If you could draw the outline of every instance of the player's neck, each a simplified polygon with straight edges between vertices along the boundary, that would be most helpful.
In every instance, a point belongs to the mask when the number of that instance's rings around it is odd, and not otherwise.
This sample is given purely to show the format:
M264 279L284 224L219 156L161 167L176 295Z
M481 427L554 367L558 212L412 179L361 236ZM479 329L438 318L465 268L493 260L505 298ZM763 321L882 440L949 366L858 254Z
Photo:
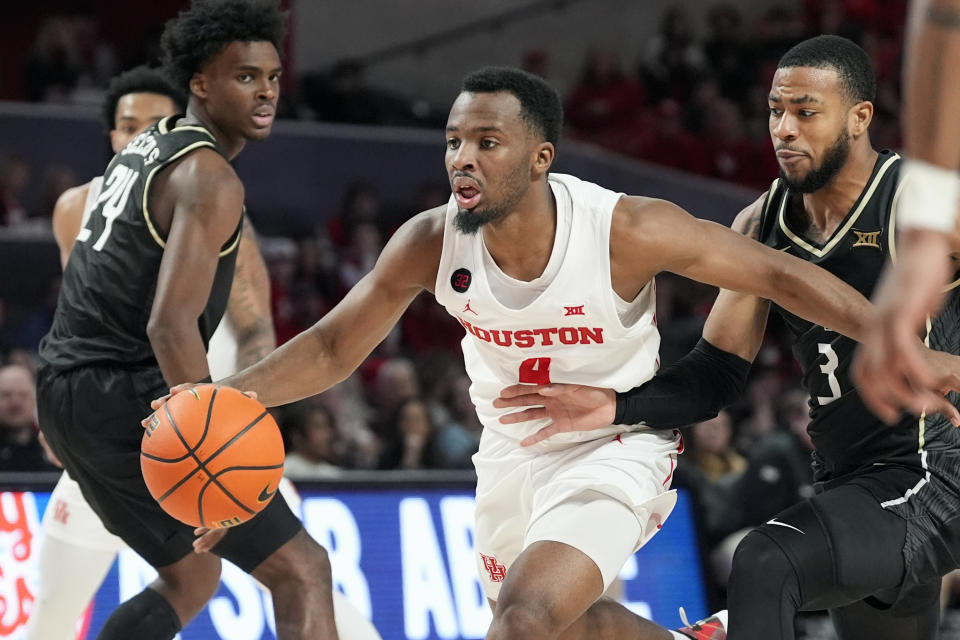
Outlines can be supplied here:
M246 139L239 135L235 136L231 136L221 129L204 109L202 106L196 105L191 102L187 109L185 117L180 123L188 124L192 122L201 124L204 127L214 136L218 146L227 158L228 160L232 160L238 155L245 145Z
M552 253L556 234L557 220L557 205L549 184L545 181L528 189L527 193L503 219L485 226L481 230L486 248L497 265L506 275L521 281L531 281L543 274Z
M870 147L862 151L851 150L849 160L828 185L817 191L803 196L804 208L811 225L826 236L832 234L853 207L868 184L876 163L878 153Z

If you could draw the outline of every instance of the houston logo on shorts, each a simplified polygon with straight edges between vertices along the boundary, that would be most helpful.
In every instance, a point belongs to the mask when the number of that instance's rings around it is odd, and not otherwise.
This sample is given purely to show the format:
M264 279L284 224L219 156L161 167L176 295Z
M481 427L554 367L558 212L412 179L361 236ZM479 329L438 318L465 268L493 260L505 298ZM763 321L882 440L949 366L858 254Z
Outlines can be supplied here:
M485 570L488 572L491 582L497 583L501 582L505 579L506 571L506 567L498 562L495 557L482 554L480 554Z

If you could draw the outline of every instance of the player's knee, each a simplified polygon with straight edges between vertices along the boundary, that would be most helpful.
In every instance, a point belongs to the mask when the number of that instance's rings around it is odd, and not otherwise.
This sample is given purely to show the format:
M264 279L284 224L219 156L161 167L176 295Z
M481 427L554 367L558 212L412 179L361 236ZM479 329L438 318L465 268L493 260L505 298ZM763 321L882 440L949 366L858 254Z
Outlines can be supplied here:
M488 633L487 640L516 640L556 638L560 631L555 619L548 608L524 603L508 604L498 603L493 622Z
M253 575L274 593L278 589L289 587L294 590L304 590L313 585L330 585L332 578L330 559L327 551L302 529L293 539L275 552L253 571Z
M216 594L220 584L221 564L219 557L208 554L191 554L174 565L159 569L160 578L163 584L159 590L172 601L179 611L184 608L188 609L198 605L201 606Z
M765 598L769 593L779 593L794 600L799 599L799 582L796 570L788 556L776 542L761 531L753 530L739 544L734 554L729 588L731 592L741 596L745 593L763 593Z

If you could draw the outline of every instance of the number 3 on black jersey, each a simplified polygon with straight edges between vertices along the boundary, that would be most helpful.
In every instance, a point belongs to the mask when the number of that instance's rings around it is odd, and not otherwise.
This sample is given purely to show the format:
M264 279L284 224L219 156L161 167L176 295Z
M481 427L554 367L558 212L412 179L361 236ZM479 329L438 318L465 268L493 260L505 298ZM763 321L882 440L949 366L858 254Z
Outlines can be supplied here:
M97 201L94 212L99 209L106 221L103 232L94 244L92 248L97 251L101 251L111 233L113 222L123 211L133 186L138 178L138 173L133 169L122 164L117 164L105 181L105 186ZM92 234L91 228L84 227L77 236L77 242L86 242Z
M818 349L820 353L825 355L827 359L826 363L820 366L821 372L827 376L827 382L831 395L829 396L817 396L816 399L819 405L823 406L832 402L841 397L841 389L835 373L839 365L838 357L831 344L827 343L818 343Z

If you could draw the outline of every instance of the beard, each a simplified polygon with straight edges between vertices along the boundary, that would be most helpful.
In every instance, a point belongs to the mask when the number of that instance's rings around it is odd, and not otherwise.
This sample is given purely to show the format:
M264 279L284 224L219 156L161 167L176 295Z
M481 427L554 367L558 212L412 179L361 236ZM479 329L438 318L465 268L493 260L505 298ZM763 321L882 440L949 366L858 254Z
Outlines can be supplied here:
M458 232L467 235L471 235L476 233L485 225L500 219L506 215L506 210L502 207L491 207L481 210L469 210L461 209L455 214L454 225Z
M841 133L826 152L820 166L810 170L806 175L797 180L790 179L781 168L780 177L792 191L805 194L816 192L829 184L845 164L849 156L850 148L850 135L845 126Z
M482 227L505 217L523 197L529 187L530 176L529 167L524 164L517 167L509 174L504 182L505 190L507 194L500 203L493 203L487 207L470 210L460 208L455 215L454 224L457 231L466 235L476 234Z

